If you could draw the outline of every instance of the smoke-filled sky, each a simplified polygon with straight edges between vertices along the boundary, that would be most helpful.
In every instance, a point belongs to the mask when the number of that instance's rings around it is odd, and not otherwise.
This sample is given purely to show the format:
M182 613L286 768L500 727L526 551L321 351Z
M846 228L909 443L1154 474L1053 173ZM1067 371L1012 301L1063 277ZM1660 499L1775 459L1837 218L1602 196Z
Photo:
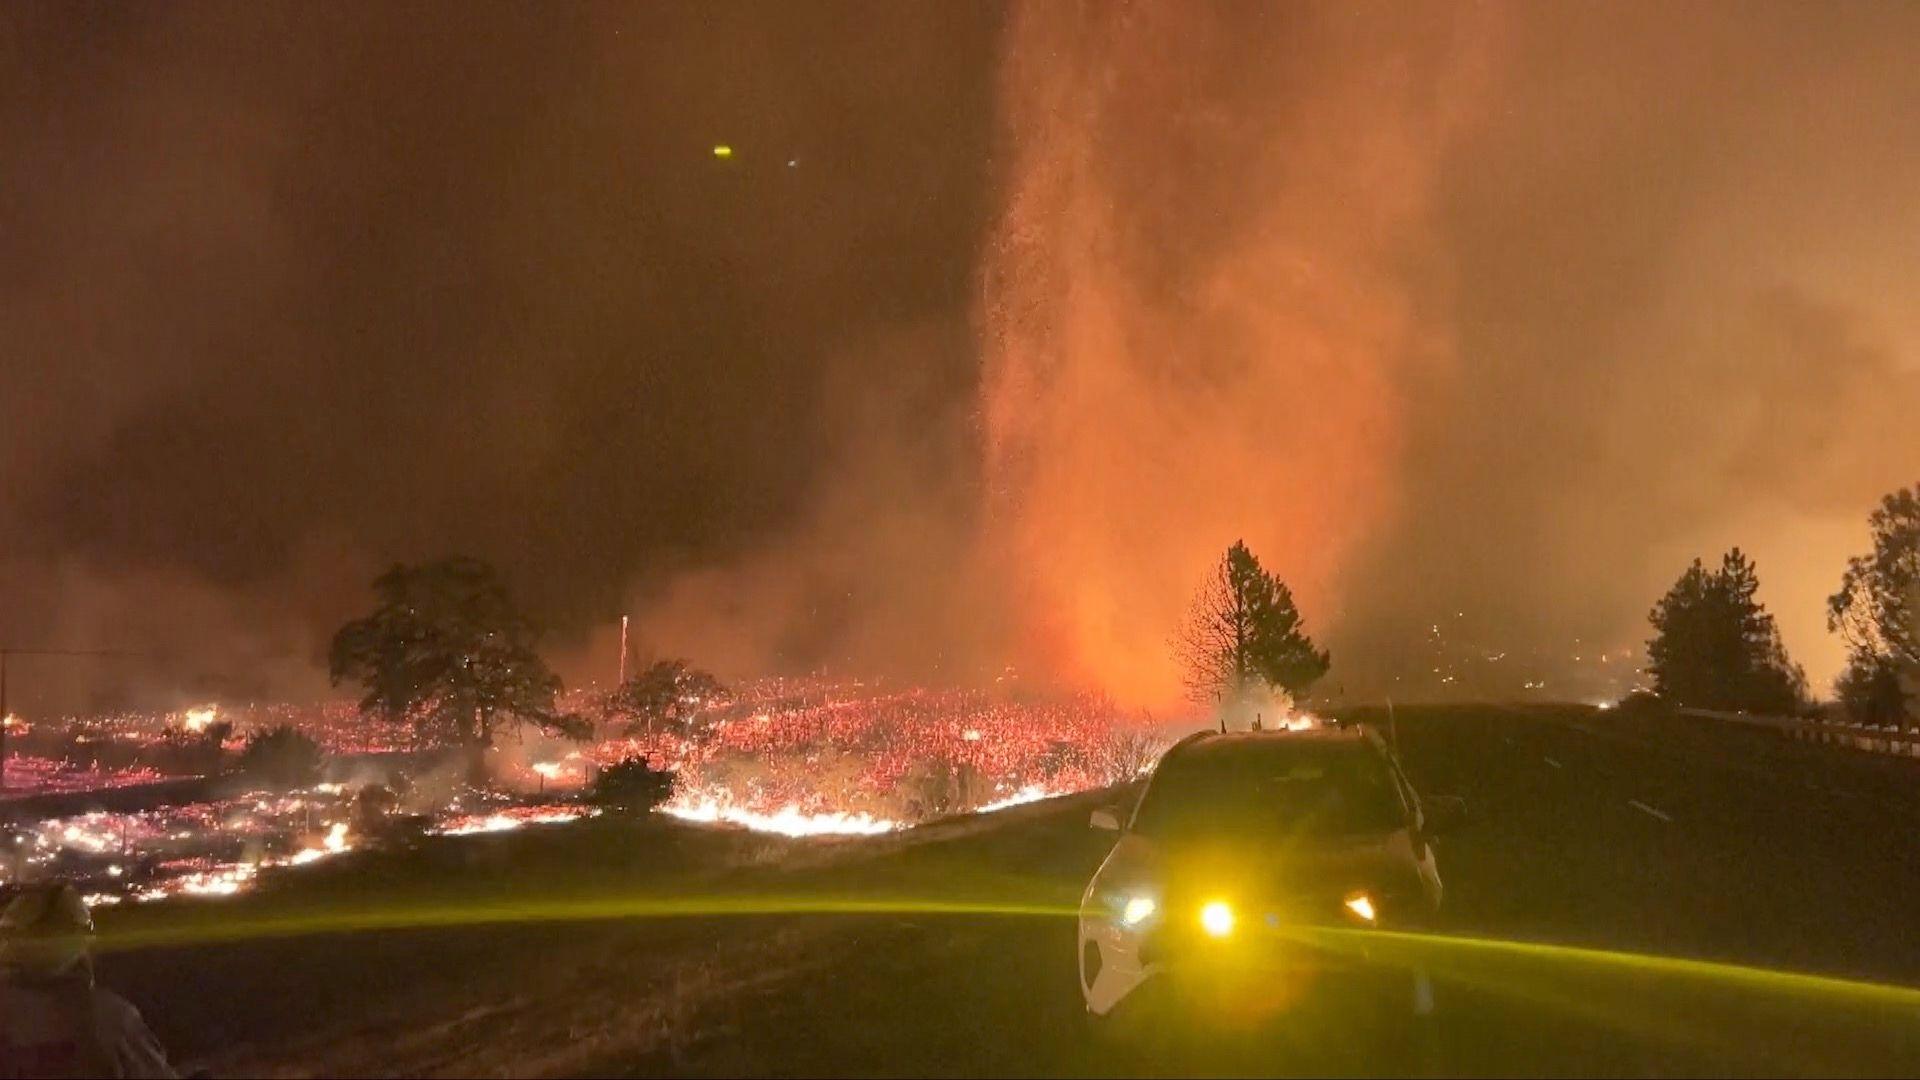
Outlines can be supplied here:
M1822 689L1840 660L1821 613L1880 493L1920 479L1920 65L1920 8L1896 5L851 5L57 5L0 9L0 646L125 649L147 658L14 661L13 701L27 711L326 692L318 656L384 565L460 551L493 560L553 631L553 654L573 681L610 675L618 615L631 612L643 652L687 655L732 676L812 668L953 682L1002 676L1106 690L1132 705L1167 707L1178 685L1165 644L1208 560L1241 536L1294 588L1347 696L1580 695L1632 671L1650 603L1690 560L1738 544L1754 554L1790 650Z

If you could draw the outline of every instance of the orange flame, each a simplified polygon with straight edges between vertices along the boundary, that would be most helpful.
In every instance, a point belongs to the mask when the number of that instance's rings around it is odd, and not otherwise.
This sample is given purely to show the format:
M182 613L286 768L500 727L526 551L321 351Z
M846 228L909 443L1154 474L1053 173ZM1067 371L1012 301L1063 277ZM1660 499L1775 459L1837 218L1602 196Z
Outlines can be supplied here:
M1028 647L1070 684L1098 689L1127 704L1161 708L1179 699L1179 676L1166 644L1206 566L1241 537L1293 588L1316 634L1336 623L1339 580L1360 541L1389 511L1409 375L1445 352L1417 330L1409 294L1397 277L1401 247L1418 227L1458 73L1393 63L1416 45L1367 39L1364 64L1340 23L1298 8L1270 13L1263 26L1225 26L1222 10L1185 5L1120 9L1037 3L1014 19L1001 83L1011 164L1005 203L989 251L982 297L988 519L1015 574Z

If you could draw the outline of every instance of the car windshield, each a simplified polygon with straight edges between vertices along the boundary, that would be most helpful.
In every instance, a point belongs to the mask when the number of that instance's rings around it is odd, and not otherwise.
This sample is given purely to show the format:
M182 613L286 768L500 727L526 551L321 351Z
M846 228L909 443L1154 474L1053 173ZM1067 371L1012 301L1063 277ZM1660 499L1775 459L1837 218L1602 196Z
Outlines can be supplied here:
M1405 809L1384 761L1369 745L1278 744L1212 749L1171 757L1157 770L1135 818L1134 831L1153 837L1246 832L1323 836L1389 831L1405 824Z

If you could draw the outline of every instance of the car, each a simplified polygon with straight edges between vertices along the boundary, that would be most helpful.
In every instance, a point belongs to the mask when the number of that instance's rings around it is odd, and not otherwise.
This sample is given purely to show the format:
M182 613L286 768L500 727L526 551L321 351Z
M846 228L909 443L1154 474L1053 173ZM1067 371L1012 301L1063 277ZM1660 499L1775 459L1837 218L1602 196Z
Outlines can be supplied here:
M1398 988L1391 1000L1422 1018L1434 1011L1432 984L1419 965L1381 955L1398 935L1374 935L1379 929L1418 930L1433 926L1444 898L1433 839L1463 817L1459 799L1418 797L1391 748L1371 727L1323 724L1308 729L1196 734L1176 743L1156 762L1130 815L1110 806L1092 813L1092 825L1121 834L1084 892L1079 912L1079 981L1088 1013L1099 1023L1144 986L1163 980L1177 984L1185 1000L1248 1006L1268 1000L1283 1008L1325 978L1346 973L1365 985Z

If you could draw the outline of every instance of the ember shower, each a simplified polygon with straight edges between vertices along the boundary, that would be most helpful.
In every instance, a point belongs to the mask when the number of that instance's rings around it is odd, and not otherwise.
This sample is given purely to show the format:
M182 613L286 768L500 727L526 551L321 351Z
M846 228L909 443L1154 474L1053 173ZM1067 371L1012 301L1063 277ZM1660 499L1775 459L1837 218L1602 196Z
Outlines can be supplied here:
M1289 583L1324 632L1358 543L1389 514L1411 370L1447 364L1445 341L1424 327L1396 272L1426 213L1434 166L1472 81L1477 31L1433 19L1356 23L1335 9L1037 4L1023 8L1009 29L1000 87L1008 155L1004 212L987 247L982 305L989 526L1006 551L1028 650L1059 676L1152 707L1177 700L1178 676L1165 644L1205 566L1242 537Z

